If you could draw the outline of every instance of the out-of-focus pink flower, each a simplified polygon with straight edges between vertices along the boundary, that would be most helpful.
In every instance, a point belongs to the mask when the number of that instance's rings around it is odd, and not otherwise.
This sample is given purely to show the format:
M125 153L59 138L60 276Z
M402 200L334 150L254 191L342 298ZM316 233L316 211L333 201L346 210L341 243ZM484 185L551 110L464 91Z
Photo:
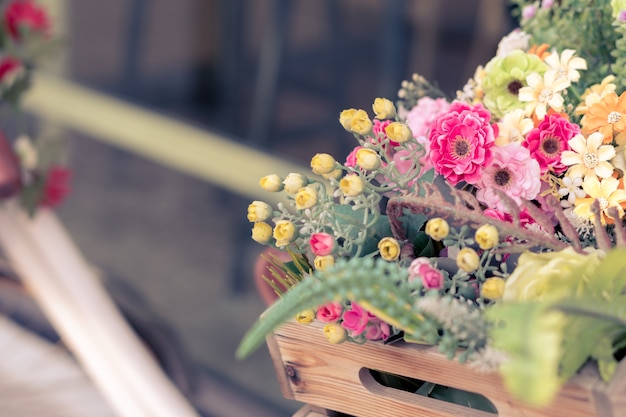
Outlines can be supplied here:
M14 78L15 75L23 69L22 63L16 58L10 56L6 56L0 60L0 83L5 83L10 84Z
M352 337L361 335L367 327L371 315L365 310L355 302L351 302L350 308L343 313L341 326L345 328L349 333Z
M408 269L409 275L409 280L420 279L425 289L440 289L443 285L443 273L431 265L429 259L425 257L418 257L410 264Z
M38 33L48 37L50 24L48 16L45 10L30 0L17 0L12 2L5 8L4 21L9 33L13 39L20 40L23 30Z
M509 214L493 208L488 208L483 211L484 215L495 219L500 220L507 222L512 223L512 216Z
M356 166L357 160L356 155L357 151L363 147L361 146L357 146L350 152L346 158L345 166L352 167Z
M528 149L532 158L538 161L542 174L548 171L558 174L562 173L569 168L561 163L561 153L565 150L569 150L570 148L568 141L580 132L579 126L570 122L559 114L552 114L547 116L540 122L538 126L530 131L522 143L522 145Z
M537 11L537 6L534 4L530 4L522 8L522 18L523 20L527 20L532 19L535 15Z
M389 338L391 331L389 324L375 317L370 317L367 327L365 331L365 338L370 341L385 340Z
M433 123L437 117L446 112L450 106L446 99L442 98L438 98L434 99L430 97L423 97L417 101L416 105L406 114L406 123L411 129L413 135L416 139L421 136L427 137L429 133Z
M47 176L42 197L39 203L40 206L45 207L50 207L50 208L58 206L70 192L69 182L71 178L71 171L65 167L55 166L50 169Z
M490 165L493 158L492 154L495 138L494 126L489 123L492 115L480 104L472 106L455 100L451 105L448 111L435 120L429 136L430 146L430 158L437 173L441 174L447 181L454 185L462 181L472 184L476 184L480 180L483 167Z
M338 302L329 302L319 307L317 311L316 317L319 321L327 323L336 321L340 318L343 311L343 305Z
M311 249L314 255L319 256L324 256L332 254L335 247L335 241L333 237L327 233L315 233L311 235L309 242Z
M524 200L528 201L534 199L539 193L541 187L539 163L531 158L528 150L517 143L511 143L505 146L493 148L493 161L483 172L480 181L475 185L479 188L476 194L477 199L491 208L495 208L501 211L507 212L507 207L501 200L494 190L499 190L503 192L518 204Z

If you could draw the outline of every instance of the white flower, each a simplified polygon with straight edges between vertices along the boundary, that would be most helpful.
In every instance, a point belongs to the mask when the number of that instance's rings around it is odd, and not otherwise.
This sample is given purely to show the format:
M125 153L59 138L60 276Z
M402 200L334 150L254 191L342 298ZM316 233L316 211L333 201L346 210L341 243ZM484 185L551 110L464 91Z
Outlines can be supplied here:
M549 67L557 72L557 79L565 78L574 83L580 79L580 74L578 70L587 70L587 63L583 58L574 56L576 51L572 49L565 49L560 55L555 51L545 58L544 61Z
M558 192L561 197L567 196L566 200L561 201L561 205L565 208L566 207L571 207L575 202L577 198L583 198L587 195L584 190L582 190L583 179L580 177L576 177L564 176L561 181L562 186L559 188Z
M511 52L519 49L524 51L528 50L529 45L531 36L527 33L519 29L515 29L500 40L497 51L496 56L501 57L508 55Z
M611 145L602 145L604 137L601 132L594 132L586 139L582 134L578 134L568 141L571 150L566 150L561 153L561 162L565 165L570 167L567 172L566 176L577 177L581 177L584 179L589 176L605 178L610 177L613 172L613 167L608 161L612 159L615 155L615 148Z
M39 159L37 150L28 136L24 135L20 135L15 141L14 146L15 151L19 157L21 163L23 167L27 170L33 170L37 168Z
M525 117L525 113L523 109L516 109L516 110L506 113L498 123L499 131L498 136L495 141L496 146L504 146L512 142L522 143L525 135L533 129L534 125L532 119Z
M559 91L567 89L570 85L570 81L566 78L557 78L558 73L554 70L547 70L542 78L538 73L532 73L526 77L527 86L520 89L518 97L520 101L527 102L526 111L529 116L533 113L541 120L546 116L548 107L558 111L562 110L564 101Z

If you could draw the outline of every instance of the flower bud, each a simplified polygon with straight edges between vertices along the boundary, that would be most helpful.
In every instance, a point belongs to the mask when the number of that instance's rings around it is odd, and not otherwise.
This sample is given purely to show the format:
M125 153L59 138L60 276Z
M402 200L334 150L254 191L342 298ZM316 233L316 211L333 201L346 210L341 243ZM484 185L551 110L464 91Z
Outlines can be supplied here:
M317 201L317 192L314 188L310 186L305 186L307 187L303 187L296 193L295 198L296 209L301 210L311 208L316 205Z
M393 103L389 100L385 98L375 98L373 105L373 109L376 118L381 120L394 118L396 114L396 109Z
M413 138L412 132L408 125L398 122L391 122L385 129L385 133L389 139L395 142L399 143L403 143Z
M335 246L335 239L330 234L321 232L323 233L315 233L311 234L309 241L310 247L313 254L317 256L323 256L330 255L333 253Z
M303 175L299 173L289 173L285 178L282 183L284 186L284 190L289 194L296 194L300 189L308 184L308 179Z
M335 262L334 257L331 255L326 255L322 256L316 256L314 259L314 264L315 270L322 271L323 271L330 267L334 266Z
M342 125L345 130L350 131L351 120L354 115L357 111L356 109L352 108L351 109L347 109L342 111L340 114L339 120L341 125Z
M431 218L426 224L425 229L425 233L434 240L439 241L447 237L449 233L449 225L445 219L441 218Z
M312 322L314 320L315 316L315 311L312 309L308 309L297 313L297 314L295 318L298 323L303 324L308 324Z
M296 228L293 222L286 220L277 221L273 231L273 236L276 241L276 247L282 247L286 246L295 239L296 235Z
M397 240L393 238L389 237L384 237L386 238L381 239L378 244L378 248L380 252L382 258L387 261L394 261L398 259L400 255L401 249L399 244Z
M264 177L260 179L259 183L262 189L266 191L273 192L277 192L283 190L283 185L281 177L275 174L271 174Z
M268 204L264 202L260 201L253 201L248 207L248 213L247 217L250 222L257 222L264 221L268 219L272 216L272 207Z
M497 277L491 277L486 279L482 286L481 291L481 296L488 299L497 299L501 297L504 293L505 281L503 278Z
M364 136L368 134L372 131L373 124L366 112L363 110L357 110L353 115L350 120L350 125L347 130L355 134L359 135Z
M369 171L375 170L379 168L381 164L380 157L377 152L372 149L368 148L359 148L356 153L356 163L362 168Z
M335 170L337 163L335 159L331 155L324 153L317 153L312 159L310 165L314 173L320 175L327 174Z
M342 169L338 167L329 173L325 174L322 174L322 177L328 180L329 179L334 178L332 179L338 180L341 176L343 172L343 170Z
M341 179L339 183L339 187L345 196L352 197L358 196L363 193L364 187L364 183L362 179L359 175L355 174L350 174L345 176Z
M478 267L480 263L480 259L477 253L473 248L466 247L461 249L457 255L456 260L457 266L462 270L468 273L475 271Z
M480 248L484 250L490 249L497 245L499 241L499 234L497 229L495 226L488 224L484 224L477 229L475 235L475 239Z
M252 231L252 239L257 242L263 244L267 244L271 241L272 235L272 227L268 224L264 222L255 222Z
M324 335L330 343L335 344L339 344L344 342L347 338L347 331L340 324L336 323L328 323L323 327L323 331Z

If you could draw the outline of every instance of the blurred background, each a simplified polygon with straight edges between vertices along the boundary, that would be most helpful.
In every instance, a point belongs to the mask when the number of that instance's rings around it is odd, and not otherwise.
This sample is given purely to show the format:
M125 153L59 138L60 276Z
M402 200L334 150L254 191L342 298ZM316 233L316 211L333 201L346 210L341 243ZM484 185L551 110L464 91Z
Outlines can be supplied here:
M176 121L206 133L210 151L206 156L207 165L218 158L238 158L237 149L253 151L231 168L202 177L182 166L174 167L158 162L147 150L127 146L78 122L65 126L71 149L70 164L74 173L73 192L57 213L89 261L111 279L114 293L138 298L150 319L147 326L161 326L169 331L164 354L182 358L183 367L177 371L189 376L193 401L208 416L289 416L300 406L282 398L266 348L241 363L234 359L234 351L241 338L265 307L252 281L252 267L262 248L251 240L245 207L258 196L258 171L265 175L296 166L307 167L313 153L327 152L342 160L353 146L351 136L338 125L339 111L351 107L369 110L375 97L395 98L401 82L417 72L434 81L452 98L477 68L493 56L498 40L514 26L506 0L71 0L48 0L62 29L64 57L55 70L64 78L98 96L114 98L163 119ZM112 118L105 123L132 131L135 127ZM173 146L184 146L184 138L170 137ZM250 185L246 187L234 186L234 177ZM226 148L222 143L235 143L245 148ZM85 108L84 112L98 112L98 108Z

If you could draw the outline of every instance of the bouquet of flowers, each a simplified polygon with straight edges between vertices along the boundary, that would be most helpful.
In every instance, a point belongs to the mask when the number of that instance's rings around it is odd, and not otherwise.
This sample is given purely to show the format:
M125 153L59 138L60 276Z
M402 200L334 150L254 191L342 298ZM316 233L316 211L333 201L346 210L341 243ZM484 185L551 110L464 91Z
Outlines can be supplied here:
M470 362L477 370L500 371L510 391L533 405L547 404L565 382L590 360L596 363L603 379L609 382L626 349L626 231L624 227L626 146L626 74L622 74L626 57L626 2L614 0L578 1L517 1L521 27L502 39L495 55L450 99L419 75L403 83L396 102L381 97L373 100L373 118L363 109L347 109L340 114L339 123L356 138L357 146L342 162L327 154L316 154L311 161L312 174L293 173L283 178L270 174L259 182L264 190L285 193L286 201L274 207L257 200L247 209L254 241L289 252L291 263L272 258L271 276L267 278L282 296L247 333L237 353L241 358L253 351L276 326L295 317L298 322L322 321L328 342L388 343L399 338L412 342L433 344L451 358Z

